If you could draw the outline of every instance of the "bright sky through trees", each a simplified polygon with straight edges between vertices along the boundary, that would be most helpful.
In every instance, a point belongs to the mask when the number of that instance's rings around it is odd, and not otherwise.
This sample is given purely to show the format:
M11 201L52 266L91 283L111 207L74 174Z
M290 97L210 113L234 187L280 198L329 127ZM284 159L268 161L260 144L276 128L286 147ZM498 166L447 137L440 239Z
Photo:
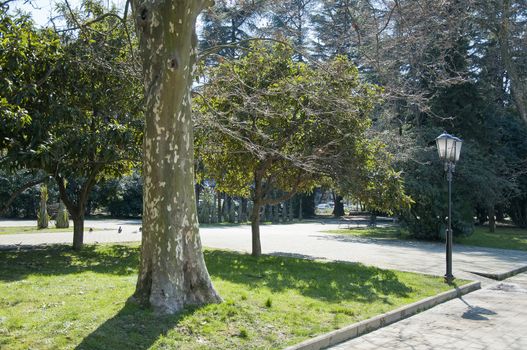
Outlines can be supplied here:
M36 0L24 1L16 0L10 4L12 11L20 10L30 14L37 25L43 27L50 24L50 19L58 16L56 9L56 5L61 1L53 0ZM125 0L105 0L106 5L112 5L124 10ZM69 0L69 4L74 8L78 8L81 2L78 0ZM57 26L64 24L58 18L54 20Z

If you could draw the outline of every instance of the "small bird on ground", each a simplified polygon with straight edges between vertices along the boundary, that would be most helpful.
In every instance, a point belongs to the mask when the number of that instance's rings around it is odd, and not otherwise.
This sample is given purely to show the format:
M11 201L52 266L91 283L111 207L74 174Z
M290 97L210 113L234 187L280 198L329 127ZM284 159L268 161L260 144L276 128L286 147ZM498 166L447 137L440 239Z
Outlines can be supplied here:
M93 232L93 228L89 228L89 232Z
M122 233L122 228L123 227L119 226L118 231L119 234Z

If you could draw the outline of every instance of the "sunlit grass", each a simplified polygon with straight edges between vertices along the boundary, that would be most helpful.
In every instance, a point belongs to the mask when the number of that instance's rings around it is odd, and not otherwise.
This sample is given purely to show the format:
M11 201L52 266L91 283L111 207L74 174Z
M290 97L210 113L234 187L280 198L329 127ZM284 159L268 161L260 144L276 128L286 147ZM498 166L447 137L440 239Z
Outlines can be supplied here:
M508 227L497 227L495 233L490 233L488 227L477 227L472 235L465 237L454 237L454 243L459 244L492 248L520 250L527 251L527 229L514 228ZM405 229L395 226L388 227L364 228L341 229L322 231L326 233L345 235L367 238L403 239L411 239L412 237Z
M353 226L350 228L342 228L340 229L323 231L324 233L328 233L346 235L361 237L366 238L379 238L400 239L404 239L409 238L407 231L397 226L381 227L367 227L353 228Z
M135 288L139 251L137 245L107 245L103 246L87 246L83 251L76 253L63 246L25 252L0 252L0 348L5 349L216 349L279 349L331 330L362 320L449 289L440 278L363 266L359 264L331 263L291 258L267 256L256 259L248 255L218 250L206 251L205 258L215 286L224 299L223 303L190 310L176 316L157 316L126 301Z
M470 236L456 238L454 242L467 245L505 249L522 250L527 251L527 229L514 228L508 227L497 227L494 233L489 232L488 227L477 227L474 233Z

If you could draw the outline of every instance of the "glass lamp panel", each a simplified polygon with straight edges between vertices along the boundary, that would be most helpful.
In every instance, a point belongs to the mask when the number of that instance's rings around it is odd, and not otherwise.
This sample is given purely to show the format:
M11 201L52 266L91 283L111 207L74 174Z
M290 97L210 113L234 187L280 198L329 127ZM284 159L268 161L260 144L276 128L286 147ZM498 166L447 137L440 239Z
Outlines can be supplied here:
M436 138L436 143L438 151L439 158L442 160L446 160L447 140L450 135L444 133L442 134Z
M454 161L455 159L455 145L456 145L455 141L453 137L450 137L446 139L446 155L445 159L448 161Z
M455 157L454 161L456 162L458 161L460 157L460 153L462 145L462 140L458 139L460 138L455 138Z
M441 138L437 138L436 141L437 148L438 152L439 158L443 160L445 157L446 144L446 140Z

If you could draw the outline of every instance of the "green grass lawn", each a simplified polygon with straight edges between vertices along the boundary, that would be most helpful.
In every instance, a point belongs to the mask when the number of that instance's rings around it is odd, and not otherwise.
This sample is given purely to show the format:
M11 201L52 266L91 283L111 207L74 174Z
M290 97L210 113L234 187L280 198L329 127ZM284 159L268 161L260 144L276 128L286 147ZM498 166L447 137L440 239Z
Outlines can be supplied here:
M205 258L215 286L224 299L223 303L188 310L178 316L157 316L126 301L135 288L139 252L138 245L105 245L101 246L88 246L78 254L63 246L23 252L0 252L0 349L7 349L165 349L279 349L320 334L388 311L449 289L443 282L442 278L368 267L359 264L331 263L291 258L266 256L256 259L249 255L217 250L205 251Z
M475 231L471 236L465 237L460 237L455 239L455 243L458 243L468 245L495 248L519 250L527 251L527 229L523 229L507 227L497 227L495 233L490 233L487 227L477 227Z
M454 237L454 244L460 244L493 248L520 250L527 251L527 230L523 229L506 227L497 227L495 233L490 233L487 227L477 227L472 235L467 237ZM343 229L322 231L326 233L348 235L367 238L409 239L411 237L407 231L399 227L395 227Z
M47 233L52 232L73 232L73 225L68 228L61 228L49 227L45 229L39 229L35 226L11 226L1 227L0 225L0 235L15 234L25 234L29 233L34 234L46 232ZM95 228L94 231L107 230L107 229ZM89 228L85 228L86 232Z
M391 226L389 227L376 227L372 228L370 227L345 229L329 230L322 232L337 234L354 236L368 238L377 238L400 239L404 239L408 237L408 233L404 230L397 226Z

